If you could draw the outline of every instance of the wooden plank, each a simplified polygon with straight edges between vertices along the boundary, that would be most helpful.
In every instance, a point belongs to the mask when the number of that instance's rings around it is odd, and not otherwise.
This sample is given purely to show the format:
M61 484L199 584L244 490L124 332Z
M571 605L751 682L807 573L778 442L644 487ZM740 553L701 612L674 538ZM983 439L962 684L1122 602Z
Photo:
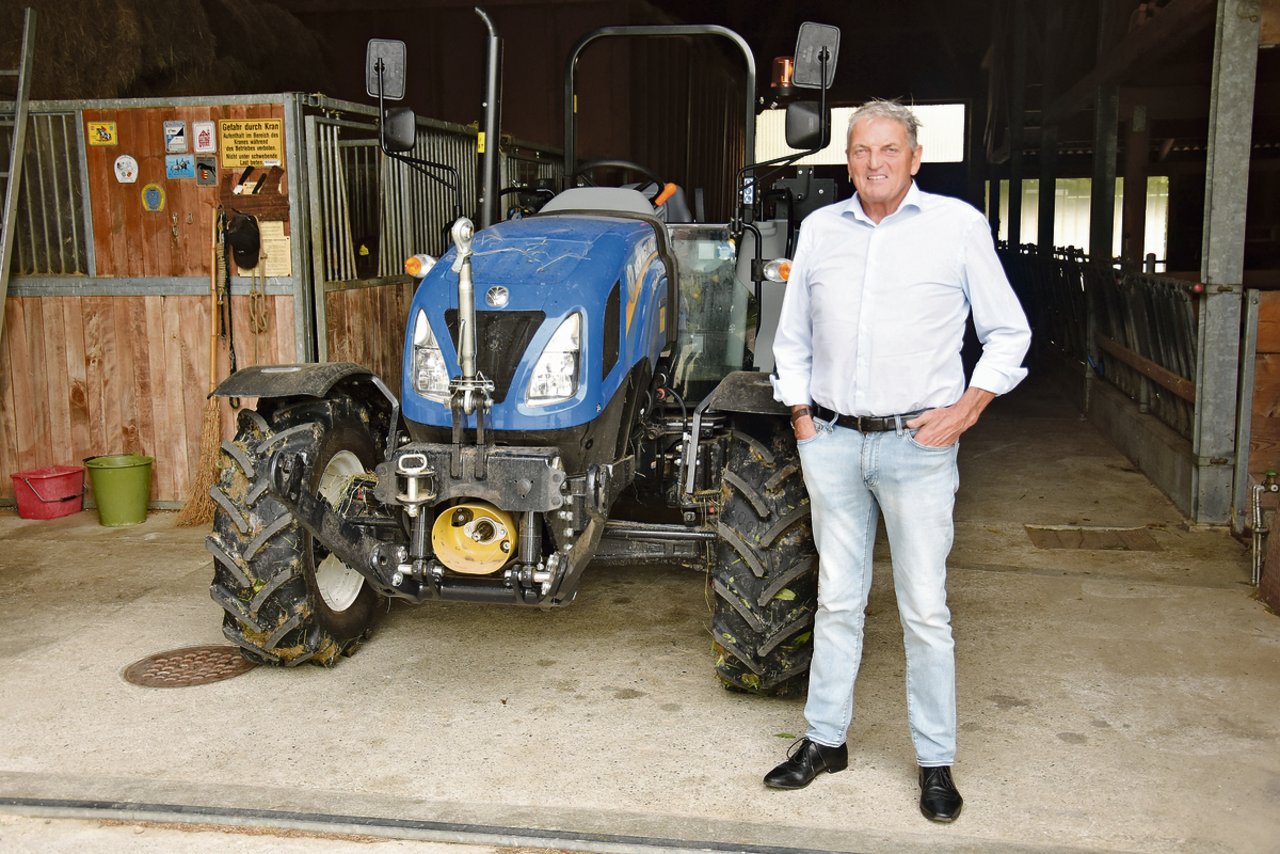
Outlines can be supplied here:
M67 350L67 337L63 328L63 297L42 297L43 311L42 340L46 349L46 400L49 412L48 444L54 452L55 464L78 464L80 458L73 455L73 448L69 399L70 384L66 368Z
M148 401L149 417L152 423L152 433L147 447L157 448L172 446L169 435L169 425L173 423L170 405L172 396L164 379L166 375L165 355L164 296L152 295L143 298L143 309L147 338L146 361L149 378L160 378L159 383L152 382ZM177 488L177 483L171 472L167 472L163 469L155 469L153 485L158 494L173 494Z
M345 306L341 291L331 291L324 294L325 312L325 333L329 360L335 362L348 360L345 336L342 331L341 321L344 316Z
M1109 337L1098 333L1096 337L1098 346L1104 351L1188 402L1194 403L1196 392L1194 383L1135 353Z
M112 359L110 372L116 380L114 395L118 409L112 432L116 445L125 453L145 453L139 442L137 372L134 357L134 343L130 317L130 306L141 301L136 297L115 297L111 299L112 319L112 328L116 350Z
M86 297L83 302L84 310L84 366L88 380L86 387L90 435L91 453L119 453L119 448L110 447L114 437L108 432L108 424L114 424L106 410L109 392L114 383L109 377L111 348L108 340L110 321L110 302L104 297Z
M136 419L136 393L133 357L133 344L131 340L128 319L128 305L135 297L111 297L110 303L112 320L113 350L108 370L116 380L114 398L115 406L114 423L111 427L114 446L119 448L125 453L142 453L141 449L136 445L137 432Z
M295 306L293 296L281 296L273 297L273 321L276 332L273 338L276 346L275 361L280 364L290 364L298 361L298 352L296 348L295 333Z
M28 349L28 391L21 410L31 431L28 451L33 467L44 467L54 464L53 450L48 441L50 426L49 410L50 404L43 318L43 307L41 298L30 298L24 301L24 317L26 344Z
M78 461L92 454L92 442L90 428L90 412L88 400L87 356L84 335L83 298L67 298L62 301L62 319L66 343L65 367L68 383L66 405L71 426L71 438L72 458Z
M1260 293L1257 350L1258 354L1280 353L1280 292L1274 291L1264 291Z
M34 391L32 384L31 349L27 331L27 317L30 299L10 299L6 317L6 335L11 363L11 374L15 419L14 439L16 444L15 460L20 470L38 467L35 454L35 446L40 438L33 432L31 402Z
M1248 470L1251 474L1260 479L1263 472L1269 469L1280 471L1280 354L1263 354L1258 357L1256 364L1253 407L1250 425L1250 440Z
M182 395L185 413L186 445L184 454L175 454L173 462L178 465L179 490L172 500L184 500L199 463L201 430L203 424L204 404L208 386L208 359L207 352L208 322L206 314L200 310L201 303L208 301L201 297L184 296L172 298L180 303L179 310L182 319L184 364L184 381L174 390Z
M16 316L16 309L20 304L20 299L11 297L3 321L2 337L0 337L0 365L0 473L3 477L0 486L0 495L10 500L14 496L11 475L23 469L19 462L17 416L17 405L15 396L13 343L20 321Z
M260 298L246 294L234 298L237 350L240 369L251 365L272 364L274 347L271 339L278 333L276 322L272 315L272 300L264 294ZM262 332L255 332L255 328L262 328ZM261 317L255 320L260 313Z
M202 420L204 395L207 388L207 349L192 342L207 335L207 321L197 309L198 297L168 297L169 312L175 316L170 325L175 331L175 355L178 361L176 372L170 379L175 384L171 391L175 396L174 407L182 415L175 422L170 464L178 463L178 493L170 500L184 500L199 451L199 437ZM205 320L203 329L199 328L201 319ZM203 355L204 366L199 365Z
M151 338L151 331L148 324L146 296L127 298L126 309L134 384L134 416L137 446L146 453L154 453L161 439L157 434L157 422L154 416L153 403L164 383L154 383L149 355Z
M166 447L169 453L185 459L189 454L185 425L186 415L184 399L180 388L183 360L182 354L180 312L176 297L167 296L161 298L159 339L163 346L162 362L164 366L165 386L163 391L168 428L166 432ZM183 481L175 475L169 476L167 488L178 492Z

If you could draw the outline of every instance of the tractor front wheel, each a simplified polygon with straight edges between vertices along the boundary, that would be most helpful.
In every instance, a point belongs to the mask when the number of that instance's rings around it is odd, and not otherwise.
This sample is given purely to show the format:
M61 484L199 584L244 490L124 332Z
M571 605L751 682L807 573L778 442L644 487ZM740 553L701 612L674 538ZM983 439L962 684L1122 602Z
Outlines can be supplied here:
M717 675L728 689L786 697L801 692L806 685L812 650L812 625L817 606L817 556L812 534L809 503L796 446L784 422L772 422L751 432L736 428L732 434L722 477L715 566L712 570L714 647Z
M224 608L223 632L252 662L290 666L306 662L332 666L341 654L350 654L370 630L384 601L360 574L341 562L309 534L268 491L268 467L272 454L287 441L309 489L339 511L354 478L364 478L377 461L370 431L355 403L344 398L285 405L266 414L242 410L236 439L223 443L223 467L219 483L210 491L215 503L214 529L205 542L215 561L211 597Z

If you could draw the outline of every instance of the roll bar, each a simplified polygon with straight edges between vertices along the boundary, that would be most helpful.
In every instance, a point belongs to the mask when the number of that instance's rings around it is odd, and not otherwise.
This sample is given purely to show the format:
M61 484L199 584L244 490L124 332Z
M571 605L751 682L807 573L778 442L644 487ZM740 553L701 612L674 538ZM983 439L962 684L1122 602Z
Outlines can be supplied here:
M564 176L572 174L576 167L576 66L580 55L587 46L598 39L617 37L669 37L710 35L726 38L740 48L747 70L747 81L744 110L744 159L748 160L754 156L756 70L754 56L749 46L738 33L720 25L654 25L650 26L618 26L601 28L584 36L573 49L568 60L565 75L565 117Z

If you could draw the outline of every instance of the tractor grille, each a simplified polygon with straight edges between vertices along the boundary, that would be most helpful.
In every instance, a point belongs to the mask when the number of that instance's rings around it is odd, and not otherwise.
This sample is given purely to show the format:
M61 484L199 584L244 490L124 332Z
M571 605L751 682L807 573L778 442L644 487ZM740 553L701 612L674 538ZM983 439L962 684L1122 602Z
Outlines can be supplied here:
M477 311L476 335L477 349L476 369L495 384L494 401L500 403L504 400L515 372L531 340L546 318L543 311ZM458 341L458 312L454 308L446 312L445 318L452 340Z

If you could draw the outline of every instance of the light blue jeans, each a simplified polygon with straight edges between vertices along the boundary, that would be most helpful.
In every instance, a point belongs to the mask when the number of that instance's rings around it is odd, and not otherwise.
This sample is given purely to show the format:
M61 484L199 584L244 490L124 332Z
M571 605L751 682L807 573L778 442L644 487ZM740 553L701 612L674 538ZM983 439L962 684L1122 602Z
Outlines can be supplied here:
M799 443L804 478L810 495L815 540L820 557L818 604L814 632L814 648L805 713L808 739L828 747L844 744L853 716L855 683L862 653L865 610L872 581L872 556L879 513L883 515L890 545L894 585L905 644L908 722L920 766L952 765L957 747L954 649L946 596L946 561L953 542L954 495L958 486L957 447L929 448L914 441L911 430L902 426L896 431L865 433L815 420L818 435Z

